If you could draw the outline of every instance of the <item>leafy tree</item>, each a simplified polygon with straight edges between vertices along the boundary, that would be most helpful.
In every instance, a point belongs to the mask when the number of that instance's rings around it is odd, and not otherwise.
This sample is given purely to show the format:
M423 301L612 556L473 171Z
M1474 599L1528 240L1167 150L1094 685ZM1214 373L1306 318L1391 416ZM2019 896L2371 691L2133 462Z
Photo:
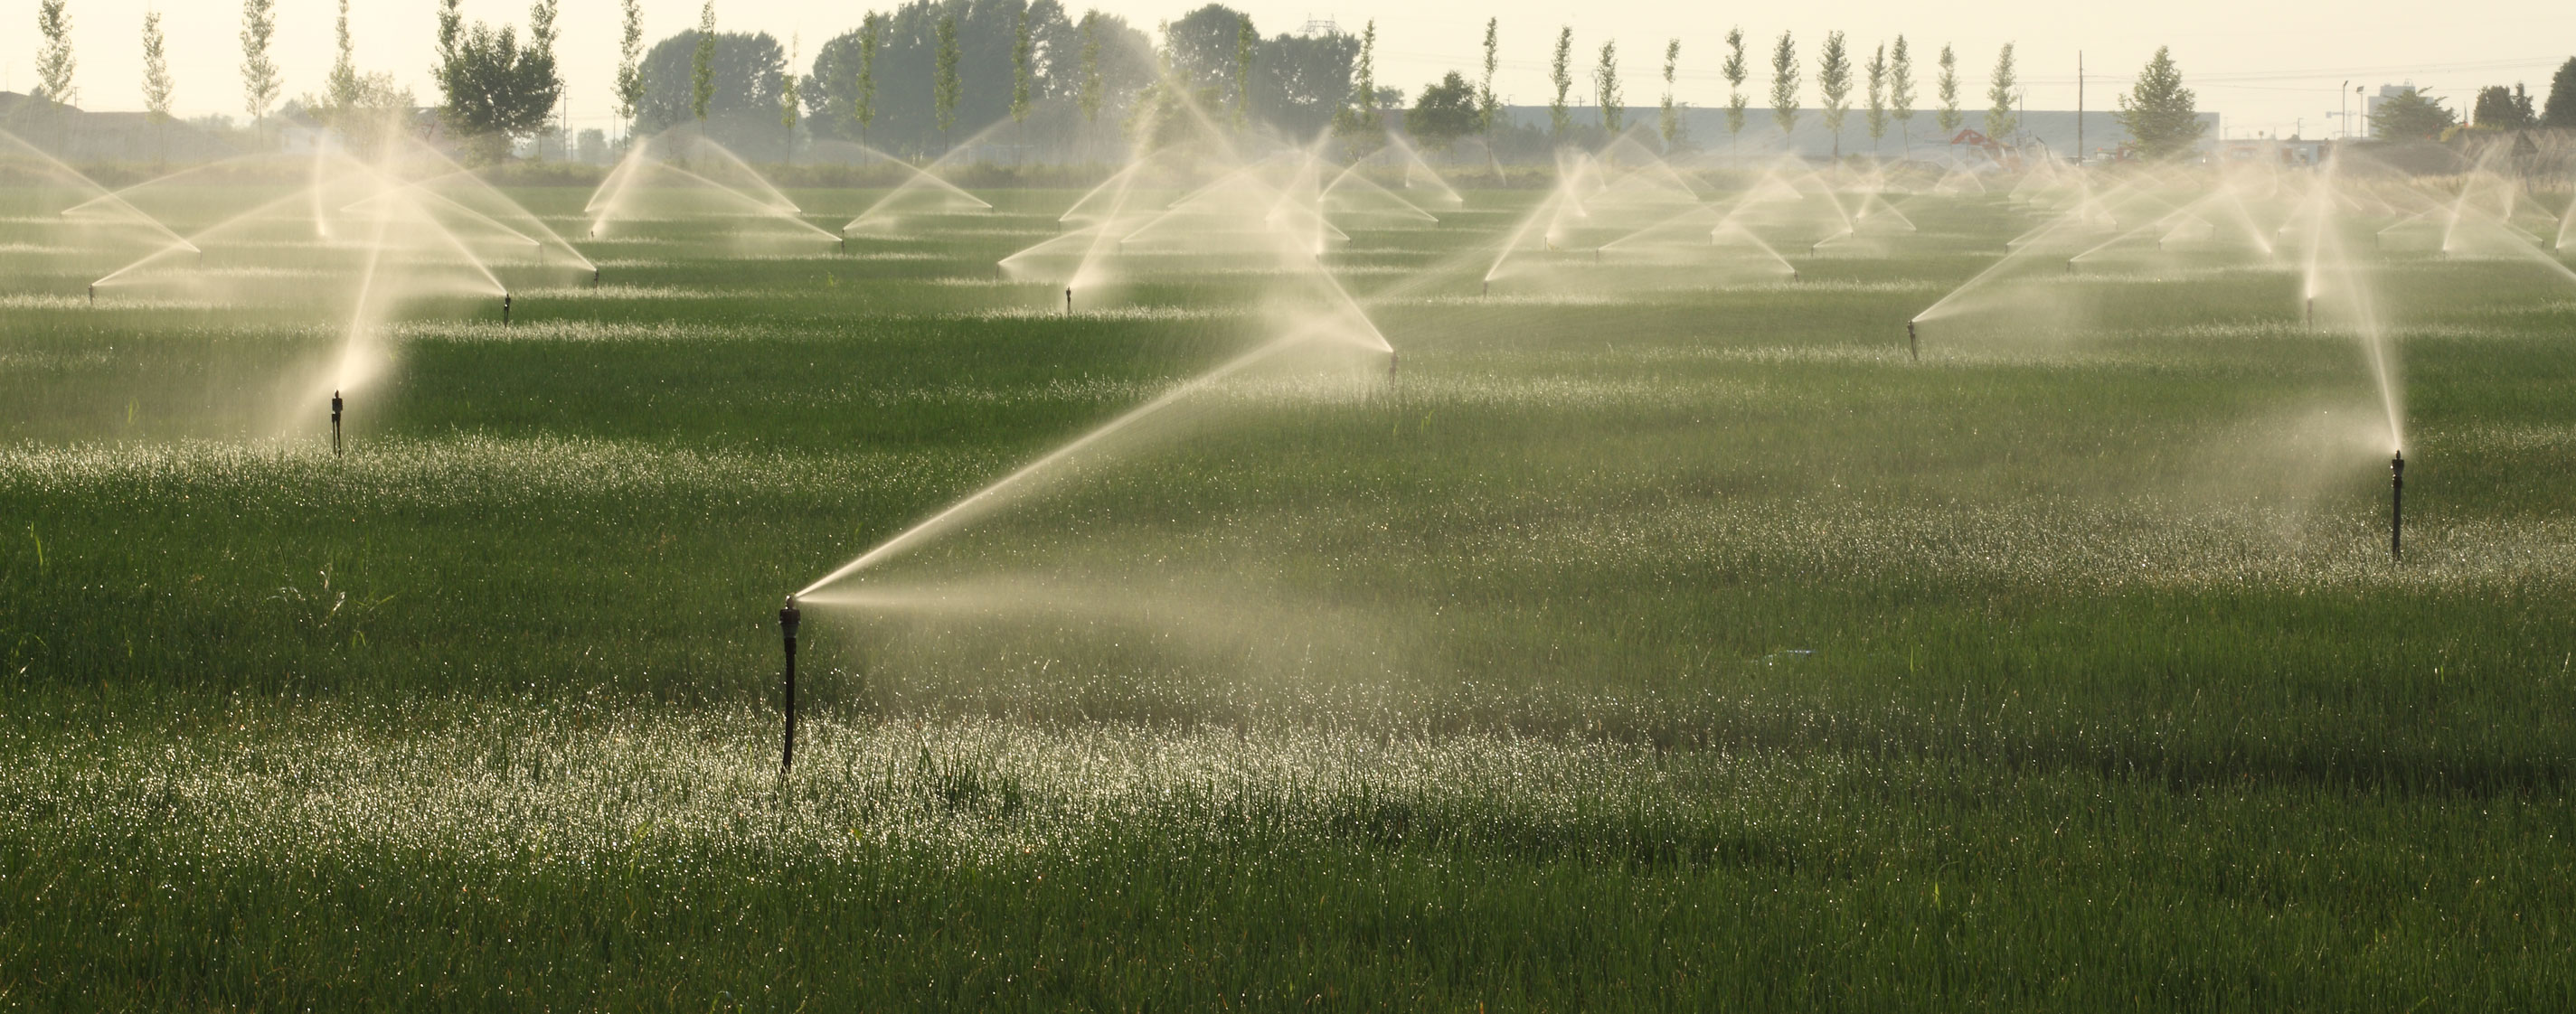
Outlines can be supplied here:
M1412 107L1403 114L1406 131L1427 145L1435 148L1446 147L1457 139L1475 133L1479 128L1480 112L1476 89L1458 72L1450 71L1438 82L1426 85Z
M455 0L442 0L438 17L437 48L441 60L433 73L446 99L444 118L458 134L474 140L470 151L477 159L494 160L507 152L510 139L535 132L546 124L563 89L554 58L556 0L538 0L531 6L526 45L521 46L514 26L495 27L478 21L467 27Z
M2550 92L2540 118L2541 126L2576 129L2576 57L2570 57L2554 74Z
M708 35L693 28L666 38L649 49L640 65L646 91L638 118L638 131L652 133L691 123L712 140L741 152L763 152L779 141L775 121L784 86L786 49L767 34L719 33ZM702 61L706 118L697 118Z
M1614 137L1620 133L1624 116L1616 59L1615 40L1604 41L1593 75L1596 99L1602 126L1606 133Z
M269 54L275 27L274 0L243 0L243 25L239 37L244 57L242 68L247 116L255 123L264 118L276 102L282 88L277 67Z
M1493 82L1498 66L1498 18L1489 18L1484 39L1483 73L1478 90L1478 132L1490 139L1500 110L1500 102L1493 88Z
M956 111L962 89L959 67L960 56L956 17L952 14L942 17L938 23L934 88L935 116L945 149L952 146L951 136L956 120Z
M1734 146L1747 120L1747 110L1750 98L1741 90L1750 76L1744 35L1739 27L1730 28L1726 38L1728 54L1721 67L1722 76L1729 82L1727 118L1731 150Z
M69 33L71 25L64 0L40 0L37 15L38 29L44 40L39 52L37 67L38 82L35 95L58 104L73 105L78 97L74 81L75 61Z
M1888 67L1887 47L1881 43L1866 66L1868 107L1866 122L1872 142L1872 154L1876 155L1880 147L1889 117L1886 88Z
M1956 59L1951 46L1944 44L1937 63L1936 93L1940 103L1936 110L1935 118L1945 142L1956 134L1965 121L1965 117L1959 105L1961 83L1956 71Z
M1999 144L2018 127L2014 106L2018 85L2014 61L2014 44L2007 43L2002 46L1991 76L1988 94L1990 105L1985 114L1985 134Z
M2529 94L2518 84L2511 89L2501 86L2490 86L2480 89L2473 106L2473 122L2480 127L2511 130L2528 128L2535 125L2538 121Z
M1090 40L1057 0L1016 1L912 0L876 17L876 51L867 54L865 22L819 47L803 90L813 134L860 140L879 150L926 154L940 149L943 137L936 118L938 23L954 17L960 90L954 114L958 124L979 126L1008 118L1016 83L1015 50L1021 10L1028 11L1030 102L1024 131L1031 145L1084 143L1107 112L1121 109L1158 74L1147 39L1117 16L1096 12L1082 16L1091 22ZM1228 69L1239 19L1222 8L1221 26L1203 39L1220 75ZM1265 87L1279 59L1267 43L1255 66L1254 113L1264 113ZM1318 128L1346 98L1347 77L1336 77L1314 123ZM858 71L864 62L869 70L871 123L859 124ZM1087 75L1093 73L1089 108L1082 104ZM1184 33L1177 22L1172 33L1177 42ZM1048 99L1063 99L1062 107L1049 106Z
M2422 140L2435 138L2458 122L2455 112L2441 105L2442 100L2428 97L2410 87L2397 95L2382 99L2375 110L2368 115L2373 136L2385 140Z
M1843 32L1830 31L1821 50L1819 79L1824 123L1833 136L1833 154L1838 160L1840 133L1850 107L1849 99L1852 82L1851 71Z
M1572 47L1572 32L1570 26L1563 26L1552 54L1550 81L1554 90L1550 108L1552 137L1562 141L1572 126L1568 98L1572 82L1570 67Z
M691 101L690 106L694 119L703 124L707 120L715 89L716 23L711 0L705 0L692 53Z
M1678 38L1669 39L1665 55L1664 74L1665 89L1662 96L1659 129L1667 152L1673 151L1682 139L1682 124L1674 93L1681 42Z
M2114 115L2149 159L2175 158L2192 150L2207 128L2196 115L2194 91L2183 87L2181 76L2166 47L2160 47L2144 67L2129 93L2118 98L2119 111Z
M1772 62L1773 76L1771 98L1775 121L1782 131L1784 147L1799 118L1799 110L1797 104L1800 81L1792 33L1784 32L1775 45Z
M1915 116L1914 104L1916 97L1911 58L1906 39L1901 35L1895 39L1889 61L1890 86L1889 95L1890 116L1898 125L1902 150L1910 157L1910 121Z
M643 35L639 0L621 0L622 16L620 43L620 58L614 83L615 109L618 117L631 125L640 112L644 91L644 84L640 69Z

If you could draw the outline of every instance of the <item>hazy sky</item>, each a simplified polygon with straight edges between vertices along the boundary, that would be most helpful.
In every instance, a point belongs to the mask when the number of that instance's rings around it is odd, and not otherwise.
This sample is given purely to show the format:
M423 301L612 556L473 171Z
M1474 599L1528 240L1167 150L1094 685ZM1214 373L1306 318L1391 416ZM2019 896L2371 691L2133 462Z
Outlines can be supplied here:
M2576 2L2516 0L2467 12L2400 0L2112 3L2029 0L1944 4L1872 0L1739 7L1665 0L1596 0L1579 5L1496 0L1475 4L1398 0L1377 6L1252 0L1238 4L1266 35L1295 30L1311 17L1335 19L1350 32L1372 17L1379 29L1379 79L1414 91L1444 70L1476 67L1485 17L1501 18L1504 58L1497 89L1522 105L1545 102L1547 54L1559 25L1573 23L1580 65L1588 69L1604 40L1618 41L1627 103L1652 106L1661 95L1660 64L1666 39L1683 40L1678 98L1694 105L1723 105L1727 85L1716 73L1727 27L1742 25L1757 69L1747 87L1757 107L1767 104L1768 46L1784 29L1797 36L1812 106L1815 46L1830 28L1846 31L1859 59L1883 40L1904 33L1916 51L1922 92L1929 96L1932 57L1944 42L1957 47L1969 108L1982 108L1985 77L2002 42L2016 42L2028 109L2075 107L2076 52L2085 54L2087 108L2104 109L2158 44L2171 46L2203 109L2225 113L2228 132L2329 132L2340 80L2371 88L2411 80L2462 109L2478 85L2526 82L2540 102L2553 69L2576 52ZM71 0L80 105L93 109L140 108L140 23L147 6L161 9L181 113L240 112L238 0ZM430 103L435 0L353 0L353 33L361 69L393 72ZM563 0L559 51L576 127L606 126L616 44L617 0ZM848 0L717 0L722 27L802 36L807 62L818 43L855 25L866 8ZM335 0L279 0L277 51L289 96L317 91L331 61ZM0 87L24 92L33 84L36 0L0 0ZM693 25L699 9L693 0L644 0L648 42ZM1108 0L1096 6L1145 28L1192 9L1178 1ZM469 18L523 21L527 4L510 0L464 0Z

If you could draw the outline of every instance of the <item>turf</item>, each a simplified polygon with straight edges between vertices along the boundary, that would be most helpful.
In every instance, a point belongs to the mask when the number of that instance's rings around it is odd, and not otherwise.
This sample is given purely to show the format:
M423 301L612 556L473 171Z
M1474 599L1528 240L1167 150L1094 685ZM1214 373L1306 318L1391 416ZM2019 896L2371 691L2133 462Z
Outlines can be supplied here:
M1403 359L1297 362L1192 396L889 568L884 586L941 608L808 607L797 771L777 776L778 598L1029 461L1255 347L1276 328L1258 276L1170 276L1064 316L1054 285L996 279L994 261L1049 236L1073 192L1023 192L906 237L749 258L686 234L582 243L603 282L530 281L505 327L484 299L421 298L391 324L391 367L355 397L346 456L280 410L341 340L333 300L242 306L78 293L95 264L0 248L0 663L0 1002L37 1007L1784 1009L2548 1009L2574 1000L2576 523L2566 509L2576 288L2532 265L2374 254L2368 269L2397 328L2407 425L2408 560L2388 562L2379 396L2353 338L2300 325L2288 268L2078 277L2029 290L2085 309L2084 329L2031 342L1930 325L1912 361L1904 322L1988 266L2034 219L2000 200L1923 199L1887 256L1792 256L1799 277L1700 289L1631 288L1572 264L1483 296L1475 280L1536 193L1480 193L1434 228L1360 231L1324 258ZM512 193L572 236L582 192ZM796 193L827 229L873 195Z

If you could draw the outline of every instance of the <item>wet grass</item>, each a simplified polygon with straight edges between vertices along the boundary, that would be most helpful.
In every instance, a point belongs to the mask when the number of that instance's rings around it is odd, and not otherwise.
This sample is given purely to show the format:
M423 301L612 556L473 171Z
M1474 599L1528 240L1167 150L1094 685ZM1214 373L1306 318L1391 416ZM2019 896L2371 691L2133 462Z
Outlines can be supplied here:
M2576 523L2565 507L2576 294L2527 267L2397 259L2374 269L2402 342L2409 430L2409 562L2386 561L2384 424L2356 343L2299 327L2286 271L2053 282L2093 325L2047 342L1933 339L1909 362L1902 324L1983 266L2028 220L1993 203L1918 202L1901 257L1799 257L1800 280L1709 290L1638 289L1574 265L1552 286L1477 295L1486 244L1533 194L1481 194L1437 229L1361 233L1328 259L1404 357L1393 381L1330 364L1220 387L870 580L940 608L883 613L810 606L798 774L776 778L777 598L1026 461L1264 339L1256 276L1166 278L1066 318L1053 286L993 280L991 262L1049 234L1069 193L1025 193L919 238L853 240L851 253L735 258L712 242L584 243L606 286L528 286L507 328L479 302L430 300L396 323L393 367L353 402L353 452L339 458L276 407L340 338L332 308L78 302L76 275L11 268L0 353L0 855L0 998L37 1007L977 1007L2546 1009L2568 998L2570 775L2576 775ZM869 194L797 194L827 229L865 208ZM517 195L570 237L582 194Z

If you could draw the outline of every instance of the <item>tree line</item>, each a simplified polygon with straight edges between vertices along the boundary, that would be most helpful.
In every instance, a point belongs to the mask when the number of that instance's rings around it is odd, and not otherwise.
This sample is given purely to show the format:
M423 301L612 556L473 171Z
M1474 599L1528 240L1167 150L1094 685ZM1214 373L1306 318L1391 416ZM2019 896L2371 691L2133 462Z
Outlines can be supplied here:
M798 53L766 34L720 31L714 0L702 0L698 26L644 47L639 0L621 0L615 111L634 131L653 132L691 123L756 157L793 158L800 143L840 141L910 156L937 155L972 137L1003 150L1109 155L1112 145L1171 129L1182 114L1301 139L1331 131L1358 138L1392 127L1435 149L1473 140L1494 153L1603 141L1631 127L1617 42L1602 41L1579 82L1574 28L1561 25L1549 41L1546 124L1510 123L1494 84L1504 38L1498 18L1483 26L1481 74L1448 71L1412 97L1375 79L1373 21L1355 35L1337 29L1262 34L1249 15L1212 2L1148 32L1096 9L1075 16L1058 0L911 0L824 41L801 71ZM1940 46L1925 95L1912 44L1902 34L1863 51L1841 31L1830 31L1806 60L1793 33L1784 32L1768 46L1767 110L1784 143L1812 107L1838 154L1854 126L1876 154L1892 128L1909 148L1914 120L1927 114L1945 142L1971 123L1972 106L1953 46ZM439 0L435 23L438 124L483 160L552 125L565 87L556 63L558 0L534 0L523 25L468 22L456 0ZM414 129L414 99L390 74L360 72L351 59L346 0L339 0L338 55L322 91L293 103L363 143L390 130ZM2167 49L2156 50L2114 114L2147 156L2186 153L2202 136L2195 98ZM2576 57L2557 71L2544 107L2519 85L2482 88L2468 114L2478 128L2576 127ZM275 0L241 0L242 108L256 124L277 109L283 88L274 58ZM77 100L68 0L38 0L37 96L65 105ZM1752 123L1756 61L1742 28L1728 30L1719 57L1727 147L1738 147ZM1974 122L1987 138L2010 144L2020 128L2021 88L2011 42L1995 52ZM2411 91L2378 102L2371 130L2383 138L2435 137L2461 121L2441 100ZM1676 37L1662 47L1661 89L1649 135L1670 151L1694 147L1676 85L1685 50ZM174 93L157 12L143 21L147 112L166 119Z

